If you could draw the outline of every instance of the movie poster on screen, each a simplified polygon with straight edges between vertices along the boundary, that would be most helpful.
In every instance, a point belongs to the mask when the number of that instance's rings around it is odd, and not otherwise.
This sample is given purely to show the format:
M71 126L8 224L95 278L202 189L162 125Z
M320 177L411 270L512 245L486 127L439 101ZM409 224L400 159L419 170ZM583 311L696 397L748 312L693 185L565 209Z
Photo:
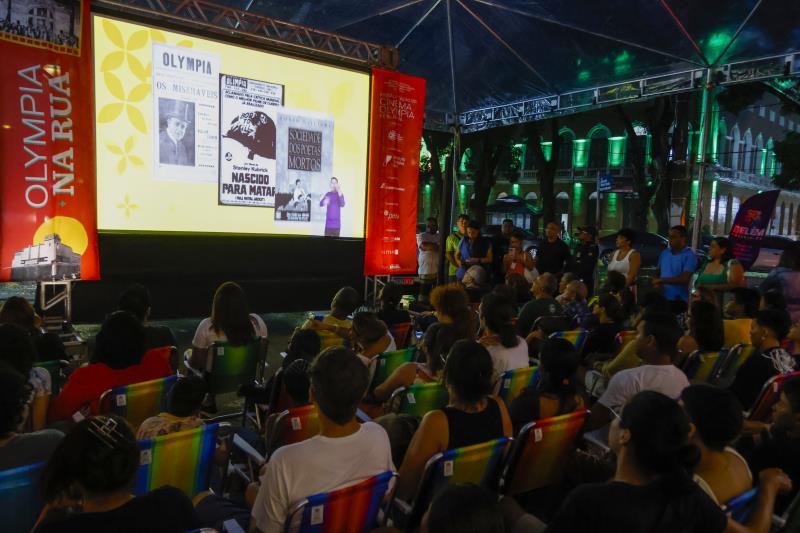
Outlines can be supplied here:
M153 123L158 132L154 137L153 175L157 179L216 183L218 179L219 121L219 88L220 60L218 55L199 51L184 47L153 42L152 51Z
M334 121L331 116L286 108L278 108L277 113L277 183L275 205L275 220L294 223L312 223L311 233L320 235L325 226L341 228L340 216L343 202L325 201L325 194L330 191L333 165L333 145Z
M99 278L97 238L94 155L92 46L89 2L15 0L0 4L0 77L0 188L0 281L34 281Z
M276 154L276 130L277 108L283 105L283 85L222 74L220 78L220 130L219 165L219 204L224 205L275 207Z
M776 206L777 200L780 194L780 190L770 190L751 196L741 204L734 220L729 237L732 247L732 252L735 257L742 265L745 270L749 269L758 257L762 242L769 228L769 224Z

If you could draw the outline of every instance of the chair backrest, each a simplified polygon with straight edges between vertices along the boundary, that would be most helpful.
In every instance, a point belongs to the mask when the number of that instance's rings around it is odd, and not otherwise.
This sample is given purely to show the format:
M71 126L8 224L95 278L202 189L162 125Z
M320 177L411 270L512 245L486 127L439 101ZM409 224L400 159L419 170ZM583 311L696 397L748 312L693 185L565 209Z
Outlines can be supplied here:
M279 368L274 375L266 416L276 413L280 413L291 407L291 400L285 387L283 381L283 369Z
M0 472L0 522L4 531L15 532L26 532L32 529L44 505L41 490L41 476L45 463L41 462L6 470Z
M583 329L578 329L574 330L562 330L551 333L550 338L561 338L567 340L572 343L576 351L580 352L587 337L587 331Z
M275 423L273 434L269 438L268 454L270 454L275 450L286 445L304 441L316 435L319 431L319 417L315 405L307 405L286 410L279 414Z
M221 427L230 427L225 423L214 423L206 426L138 441L140 449L140 465L136 475L134 490L135 495L142 495L161 486L171 485L180 489L190 497L209 488L218 433Z
M371 383L370 389L373 389L385 381L397 368L403 364L411 361L416 351L415 347L410 347L394 351L382 353L373 359L370 364L374 369L373 377Z
M573 321L571 317L564 315L547 315L538 317L534 322L531 329L531 332L537 329L541 329L546 335L550 335L554 332L568 330L572 327Z
M504 466L501 484L501 491L506 494L514 495L554 484L561 478L566 459L572 448L589 410L581 409L572 413L550 418L533 421L524 426L515 440L513 447Z
M771 377L765 384L756 400L752 409L747 416L748 420L761 421L766 421L769 417L772 406L776 403L779 398L781 385L787 380L800 376L800 371L796 371L785 374L779 374Z
M443 384L434 382L435 383L414 384L406 388L400 388L393 393L390 402L393 406L398 401L397 413L420 417L431 411L445 407L449 399L447 391Z
M67 370L70 366L69 361L56 359L57 360L42 361L34 363L34 366L44 368L50 375L51 379L52 397L54 397L58 395L67 379Z
M725 351L713 352L703 352L696 350L690 354L684 362L682 368L687 377L692 384L704 383L713 379L713 369L717 366L719 359L725 357Z
M210 391L213 395L236 391L241 384L254 380L257 376L259 366L265 358L266 352L266 339L258 338L245 345L233 346L226 342L216 342L211 345L209 352L214 359L213 368L210 374Z
M294 506L287 517L284 527L284 533L365 533L377 527L377 519L381 503L395 474L389 471L372 477L353 485L331 491L310 496Z
M755 502L757 493L757 489L755 487L731 499L725 503L724 509L733 519L741 524L747 523Z
M499 395L508 407L514 399L516 399L524 389L531 386L537 381L539 376L538 367L526 367L505 371L500 378L500 382Z
M637 334L637 330L622 330L615 338L617 345L619 351L627 345L627 344L636 339Z
M747 344L736 344L728 350L724 358L720 359L712 377L712 382L724 387L730 385L733 381L738 370L757 350L753 345Z
M409 343L411 330L413 325L410 321L405 323L400 323L393 325L390 329L390 333L394 339L396 346L400 349L407 347Z
M134 428L138 428L145 419L167 410L169 393L177 380L177 376L172 375L164 378L116 387L107 391L101 396L99 414L115 414L127 420Z

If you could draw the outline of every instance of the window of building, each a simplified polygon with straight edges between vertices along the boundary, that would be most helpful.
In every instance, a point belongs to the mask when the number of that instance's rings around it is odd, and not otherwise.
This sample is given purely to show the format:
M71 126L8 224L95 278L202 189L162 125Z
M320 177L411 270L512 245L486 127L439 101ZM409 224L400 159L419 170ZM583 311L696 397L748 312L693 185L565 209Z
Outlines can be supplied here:
M608 165L609 149L608 137L610 136L610 132L606 126L598 125L591 130L589 138L590 145L589 150L589 156L588 167L595 169L606 169Z

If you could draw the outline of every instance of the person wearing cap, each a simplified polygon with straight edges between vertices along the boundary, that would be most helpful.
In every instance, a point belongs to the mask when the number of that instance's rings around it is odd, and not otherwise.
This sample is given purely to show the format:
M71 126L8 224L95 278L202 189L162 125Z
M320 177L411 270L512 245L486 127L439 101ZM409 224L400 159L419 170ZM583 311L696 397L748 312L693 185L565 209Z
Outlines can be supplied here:
M165 121L164 126L160 133L159 140L159 162L163 164L190 166L194 164L189 151L183 142L188 127L191 122L190 111L188 103L175 101L169 107L164 117Z
M579 243L576 248L572 260L572 273L576 275L586 286L588 295L591 296L594 292L594 279L597 266L599 251L596 241L597 231L594 226L579 226L578 233Z
M467 224L466 234L460 241L456 255L456 260L459 267L456 274L458 281L462 281L465 273L472 266L479 265L485 268L489 268L493 261L493 254L491 241L481 235L481 226L478 221L472 220Z
M625 276L627 287L635 287L641 263L641 257L639 252L632 248L635 238L635 232L629 228L621 228L616 235L616 248L612 254L608 266L608 271L615 271Z
M546 227L546 239L539 242L538 247L537 254L535 258L535 266L540 275L544 273L550 273L559 278L569 266L571 261L571 254L568 245L560 238L562 226L556 222L549 222Z

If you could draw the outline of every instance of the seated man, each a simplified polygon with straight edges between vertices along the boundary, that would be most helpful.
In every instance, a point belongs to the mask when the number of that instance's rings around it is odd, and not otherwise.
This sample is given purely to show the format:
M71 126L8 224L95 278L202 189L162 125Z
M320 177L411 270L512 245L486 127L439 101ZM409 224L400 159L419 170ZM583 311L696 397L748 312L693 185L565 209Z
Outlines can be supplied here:
M330 314L325 316L322 321L308 320L302 327L317 330L321 341L321 349L336 346L342 346L349 337L352 323L348 317L353 314L360 304L360 297L357 291L351 287L344 287L336 293L331 303Z
M535 279L531 291L533 295L534 299L526 304L520 311L517 323L517 331L520 336L527 337L531 332L533 325L539 317L559 315L563 313L561 305L554 299L558 286L557 278L553 274L545 273Z
M167 346L177 346L177 342L173 333L169 327L150 323L149 320L152 309L150 303L150 295L148 290L144 285L136 284L127 288L120 296L118 304L118 310L127 311L135 316L142 322L145 332L145 346L146 350Z

